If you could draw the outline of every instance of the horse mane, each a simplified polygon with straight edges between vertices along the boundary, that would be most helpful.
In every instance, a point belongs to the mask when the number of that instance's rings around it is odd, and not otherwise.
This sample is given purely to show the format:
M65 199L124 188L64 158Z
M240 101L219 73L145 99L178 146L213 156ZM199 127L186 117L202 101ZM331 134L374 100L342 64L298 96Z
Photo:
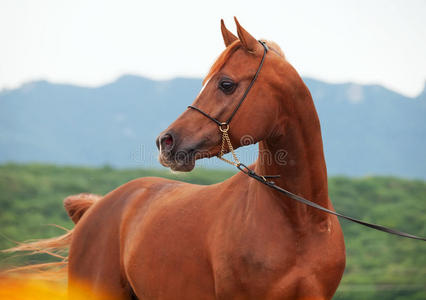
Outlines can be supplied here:
M204 85L214 74L221 70L224 65L234 52L239 49L242 45L240 41L241 40L236 40L228 46L219 56L213 64L210 69L208 73L203 80L202 84ZM270 50L271 50L284 59L285 59L285 57L284 53L280 47L276 42L264 39L260 40L266 43L266 44Z
M278 55L284 59L286 59L285 55L283 51L279 45L275 42L270 40L262 39L260 40L265 43L267 43L266 44L270 50L274 52Z

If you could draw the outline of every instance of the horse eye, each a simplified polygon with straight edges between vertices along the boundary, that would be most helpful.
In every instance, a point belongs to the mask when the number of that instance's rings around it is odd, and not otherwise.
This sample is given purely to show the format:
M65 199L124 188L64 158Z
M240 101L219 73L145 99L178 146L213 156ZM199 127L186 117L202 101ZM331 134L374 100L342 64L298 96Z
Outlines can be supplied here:
M234 91L236 87L236 85L232 80L228 79L225 79L221 81L220 80L219 87L225 94L232 94Z

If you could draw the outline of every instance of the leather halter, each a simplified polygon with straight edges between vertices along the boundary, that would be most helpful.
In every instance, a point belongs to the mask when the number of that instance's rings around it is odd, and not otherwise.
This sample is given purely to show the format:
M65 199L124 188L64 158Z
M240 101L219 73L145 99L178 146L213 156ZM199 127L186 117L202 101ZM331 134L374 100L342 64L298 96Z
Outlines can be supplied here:
M222 134L222 148L218 156L218 158L238 168L242 173L290 198L294 200L332 215L343 218L352 222L357 223L370 228L403 237L419 240L426 241L426 238L414 235L380 225L367 222L336 212L317 204L278 186L274 182L266 180L269 178L278 177L280 175L274 175L270 176L264 175L260 175L239 161L235 153L228 135L229 125L235 115L242 104L257 78L263 65L268 49L267 45L263 42L259 41L264 48L264 52L261 61L257 70L249 85L245 91L242 97L229 118L225 122L221 122L195 106L188 106L188 108L196 110L204 116L208 118L219 126L219 129ZM234 158L234 162L223 157L225 144L227 143L228 147Z
M188 106L188 108L193 109L197 111L214 122L220 127L218 128L229 128L229 125L235 115L242 104L243 102L246 98L250 90L254 84L261 70L267 53L269 49L265 42L261 41L258 42L263 46L264 50L263 55L257 70L250 83L231 115L225 122L221 122L207 113L196 107L191 105Z

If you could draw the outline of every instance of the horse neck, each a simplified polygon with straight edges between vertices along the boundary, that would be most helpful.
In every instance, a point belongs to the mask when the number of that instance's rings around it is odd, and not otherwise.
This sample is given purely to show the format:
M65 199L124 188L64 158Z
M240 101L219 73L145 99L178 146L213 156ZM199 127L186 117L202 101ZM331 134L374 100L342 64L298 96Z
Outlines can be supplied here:
M326 165L324 157L322 140L319 120L309 91L300 79L300 87L296 95L291 95L294 103L291 113L287 113L285 117L280 117L273 135L259 143L259 156L255 166L255 171L262 175L280 175L279 179L273 181L279 186L325 207L329 207L327 176ZM308 218L313 218L318 221L324 220L324 214L303 204L274 192L272 197L283 207L287 217L304 222ZM265 185L259 189L268 189Z

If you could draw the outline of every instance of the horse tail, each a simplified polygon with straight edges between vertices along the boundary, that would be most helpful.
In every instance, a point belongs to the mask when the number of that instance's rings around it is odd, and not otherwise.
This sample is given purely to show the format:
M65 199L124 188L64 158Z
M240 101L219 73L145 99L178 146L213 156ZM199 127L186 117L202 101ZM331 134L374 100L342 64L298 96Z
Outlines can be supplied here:
M82 193L83 194L73 195L68 197L64 199L64 206L69 216L76 225L86 211L98 200L102 198L102 196L94 194Z
M57 226L58 227L64 229L66 233L57 237L42 239L20 243L17 246L1 251L6 253L23 252L27 252L28 255L39 254L48 254L62 260L58 262L34 264L21 267L11 268L8 272L37 270L42 271L47 269L49 270L56 267L67 267L67 255L65 254L71 243L74 228L70 230ZM64 206L69 216L74 223L77 224L81 218L98 199L102 198L102 196L94 194L83 193L81 194L69 196L63 200Z

